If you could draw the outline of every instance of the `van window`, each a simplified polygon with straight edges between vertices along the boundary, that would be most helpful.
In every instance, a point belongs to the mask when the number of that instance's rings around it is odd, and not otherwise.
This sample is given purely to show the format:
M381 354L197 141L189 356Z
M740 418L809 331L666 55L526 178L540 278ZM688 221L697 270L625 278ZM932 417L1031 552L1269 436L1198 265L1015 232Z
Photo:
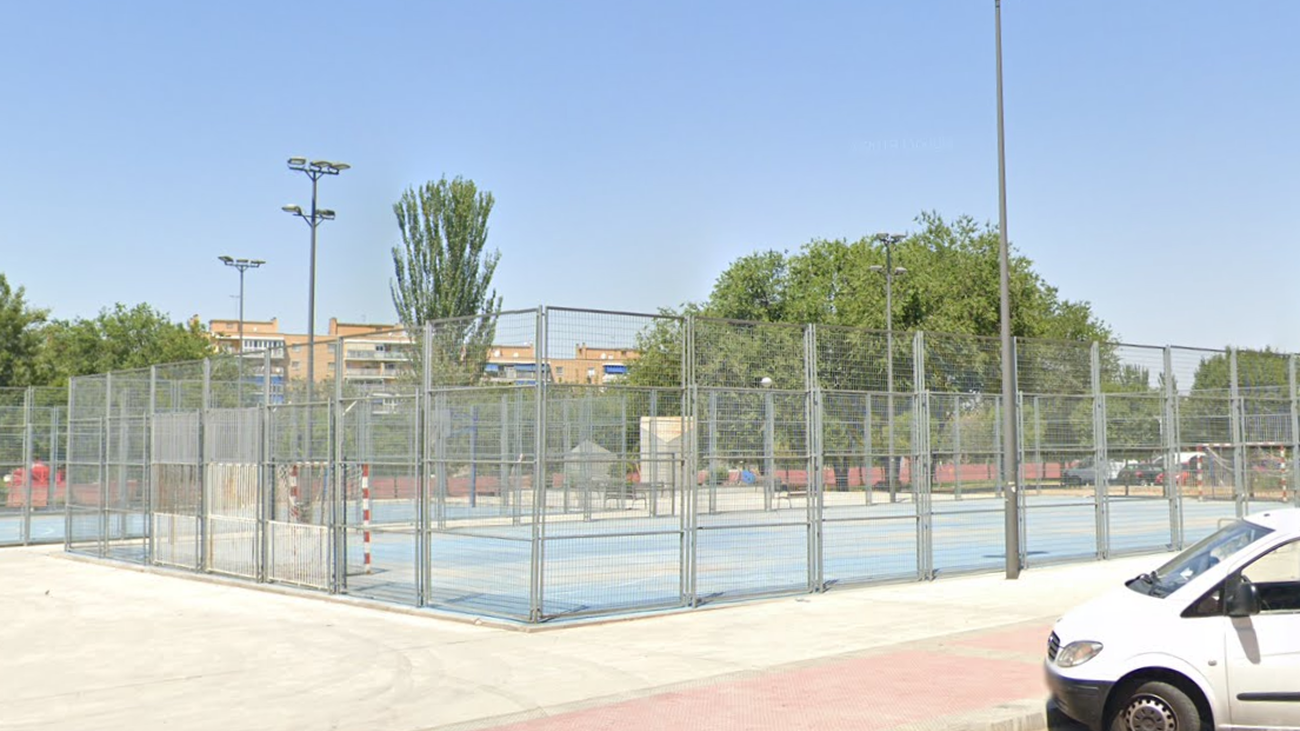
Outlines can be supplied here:
M1128 583L1130 589L1153 596L1162 597L1167 596L1221 561L1270 533L1271 529L1243 520L1236 520L1190 547L1153 572L1138 577Z
M1260 598L1260 608L1262 612L1291 612L1300 611L1300 542L1291 542L1278 547L1255 560L1241 571L1242 577L1255 584Z

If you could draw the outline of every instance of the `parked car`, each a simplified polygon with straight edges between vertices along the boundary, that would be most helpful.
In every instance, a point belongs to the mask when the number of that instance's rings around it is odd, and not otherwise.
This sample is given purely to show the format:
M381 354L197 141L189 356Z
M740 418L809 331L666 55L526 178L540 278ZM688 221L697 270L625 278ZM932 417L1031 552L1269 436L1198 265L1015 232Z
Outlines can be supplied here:
M1206 467L1207 454L1197 452L1181 452L1177 454L1178 464L1175 470L1175 485L1180 486L1188 484L1194 475L1202 474ZM1157 478L1156 484L1165 485L1165 475L1163 471Z
M1123 485L1156 485L1163 472L1163 466L1157 463L1135 463L1126 465L1121 469L1113 482Z
M1096 484L1098 479L1098 471L1094 465L1092 459L1084 459L1063 470L1061 479L1063 485ZM1118 477L1123 466L1122 462L1111 460L1102 471L1108 481L1115 481Z
M1257 513L1232 521L1154 570L1128 580L1110 592L1062 615L1048 638L1045 666L1054 703L1060 711L1095 730L1134 731L1141 729L1300 729L1300 616L1300 509L1293 508Z

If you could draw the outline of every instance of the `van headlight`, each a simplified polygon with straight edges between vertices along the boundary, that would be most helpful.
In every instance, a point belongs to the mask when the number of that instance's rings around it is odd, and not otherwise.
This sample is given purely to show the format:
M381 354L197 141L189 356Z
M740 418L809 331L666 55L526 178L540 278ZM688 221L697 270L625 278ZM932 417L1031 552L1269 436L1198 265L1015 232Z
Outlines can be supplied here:
M1081 665L1096 656L1104 648L1100 642L1090 641L1077 641L1070 643L1061 649L1056 658L1056 663L1059 667L1068 668Z

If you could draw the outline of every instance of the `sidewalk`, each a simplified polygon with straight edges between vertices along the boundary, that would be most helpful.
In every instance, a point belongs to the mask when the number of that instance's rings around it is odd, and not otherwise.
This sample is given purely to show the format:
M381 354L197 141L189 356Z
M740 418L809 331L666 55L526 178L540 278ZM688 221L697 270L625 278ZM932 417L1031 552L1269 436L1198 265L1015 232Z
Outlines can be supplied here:
M548 731L562 729L852 729L908 731L963 728L1031 731L1048 727L1041 665L1048 628L1061 612L1162 561L1159 555L1026 570L1016 582L994 575L949 578L934 582L857 588L665 615L529 632L456 622L298 594L264 591L71 559L49 547L0 549L0 705L0 729L351 729Z

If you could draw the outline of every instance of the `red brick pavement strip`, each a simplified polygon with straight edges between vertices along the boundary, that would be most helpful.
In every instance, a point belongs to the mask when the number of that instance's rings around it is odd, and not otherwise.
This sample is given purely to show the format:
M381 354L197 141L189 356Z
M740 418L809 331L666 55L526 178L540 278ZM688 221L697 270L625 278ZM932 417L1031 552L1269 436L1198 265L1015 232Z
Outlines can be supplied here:
M962 639L951 644L959 646L985 650L1016 653L1041 659L1046 654L1048 637L1053 626L1045 624L1031 627L1019 627L1015 629L985 633Z
M815 666L655 695L500 727L498 731L593 731L613 728L622 731L645 731L697 729L813 730L822 731L885 729L983 709L1018 700L1045 696L1040 661L1024 659L1001 659L927 650L910 650L837 661ZM1017 632L1026 635L1038 632L1020 628Z

